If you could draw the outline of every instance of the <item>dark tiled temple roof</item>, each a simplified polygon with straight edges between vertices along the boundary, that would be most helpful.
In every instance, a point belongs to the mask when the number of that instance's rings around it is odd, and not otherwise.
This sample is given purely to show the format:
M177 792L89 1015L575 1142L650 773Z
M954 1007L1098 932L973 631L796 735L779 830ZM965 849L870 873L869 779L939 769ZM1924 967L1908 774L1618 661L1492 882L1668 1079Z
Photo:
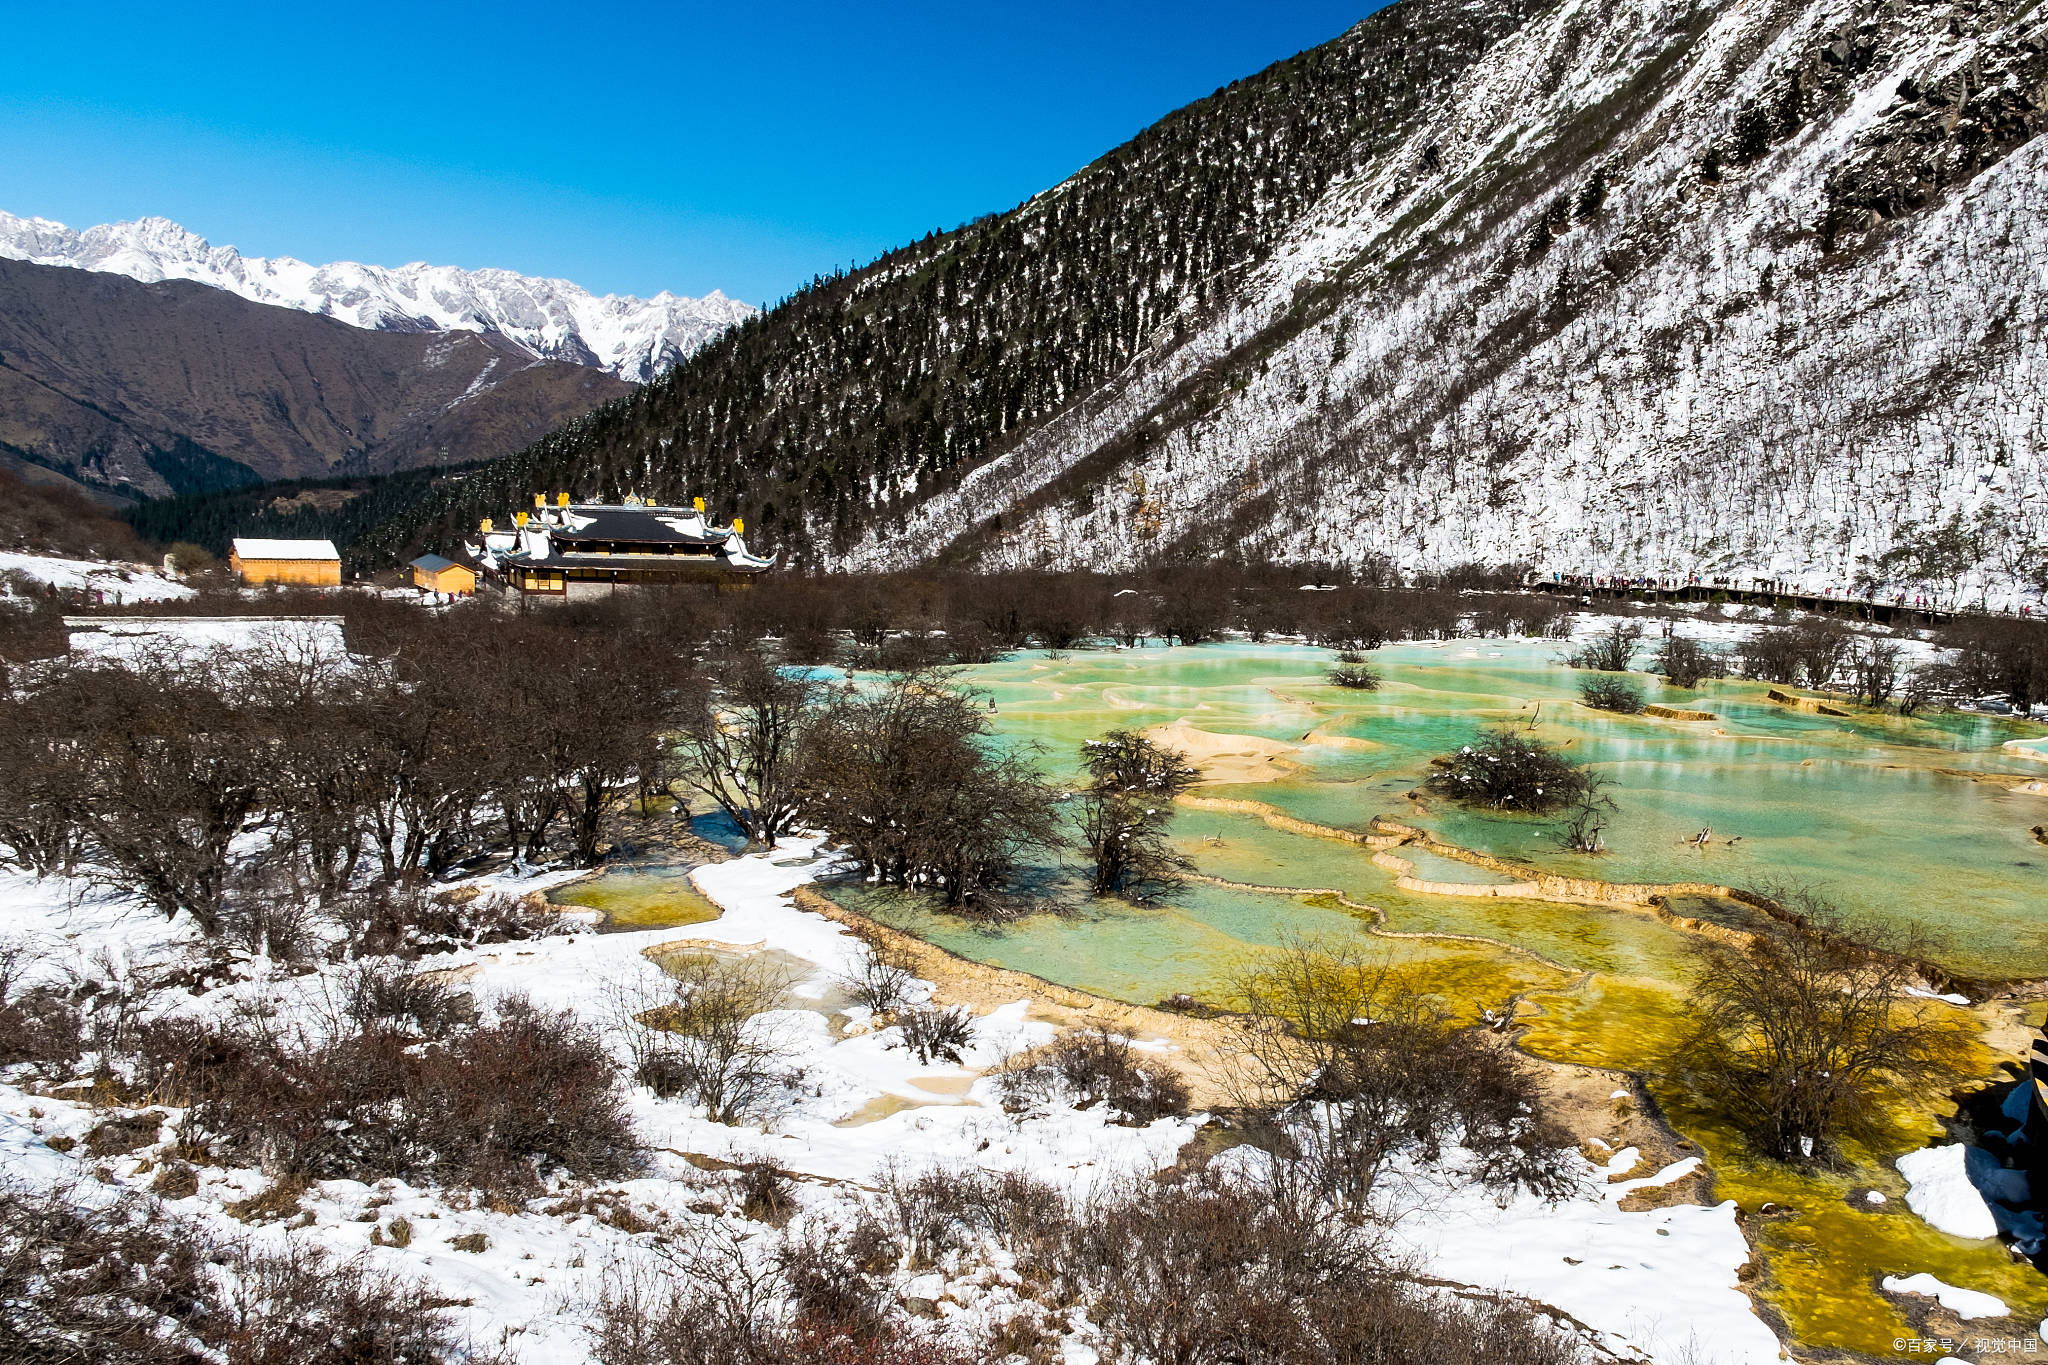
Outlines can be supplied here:
M589 523L575 528L550 525L551 538L565 546L579 542L627 542L657 545L715 546L724 543L729 531L711 526L702 534L691 535L670 524L687 520L697 514L678 510L628 506L573 505L565 510L575 519Z

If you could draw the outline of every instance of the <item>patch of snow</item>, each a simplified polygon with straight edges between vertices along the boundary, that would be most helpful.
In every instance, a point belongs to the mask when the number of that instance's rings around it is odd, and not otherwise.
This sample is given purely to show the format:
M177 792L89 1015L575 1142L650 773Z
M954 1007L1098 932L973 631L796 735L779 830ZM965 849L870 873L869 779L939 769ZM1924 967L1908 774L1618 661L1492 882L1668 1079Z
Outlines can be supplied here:
M339 658L345 651L341 617L276 618L272 617L67 617L69 647L76 654L127 662L168 650L179 653L203 653L216 649L245 652L276 646L302 651L314 650Z
M1997 1229L1993 1214L1969 1176L1966 1165L1968 1146L1958 1143L1920 1149L1900 1157L1895 1164L1910 1185L1905 1200L1914 1213L1938 1230L1962 1237L1985 1238L1996 1236Z
M1966 1006L1972 1003L1967 996L1954 993L1943 994L1912 986L1907 986L1904 993L1919 998L1936 1000L1956 1005Z
M196 590L150 566L0 551L0 573L20 573L41 584L61 589L100 592L110 604L190 598Z
M1618 1207L1630 1191L1666 1185L1698 1169L1698 1158L1689 1158L1643 1179L1603 1182L1634 1167L1639 1153L1631 1147L1615 1154L1603 1168L1588 1163L1580 1191L1554 1205L1524 1196L1501 1202L1477 1189L1456 1190L1403 1219L1396 1232L1432 1273L1464 1283L1511 1292L1556 1306L1598 1331L1616 1356L1660 1360L1689 1358L1701 1365L1761 1365L1781 1359L1779 1340L1753 1310L1738 1277L1751 1255L1730 1200L1712 1208L1686 1204L1628 1213Z
M2006 1316L2008 1310L2003 1301L1990 1294L1949 1285L1929 1273L1923 1272L1908 1277L1888 1276L1881 1282L1885 1291L1892 1294L1913 1293L1935 1298L1941 1305L1965 1319L1974 1319Z

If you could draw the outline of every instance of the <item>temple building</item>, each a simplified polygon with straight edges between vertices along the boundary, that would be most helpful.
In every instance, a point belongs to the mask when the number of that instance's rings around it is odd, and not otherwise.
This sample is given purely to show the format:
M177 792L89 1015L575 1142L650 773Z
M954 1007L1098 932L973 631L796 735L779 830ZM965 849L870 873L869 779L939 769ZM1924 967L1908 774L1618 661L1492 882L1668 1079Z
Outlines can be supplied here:
M464 547L486 576L522 593L564 597L602 594L623 586L748 578L773 566L777 556L760 557L749 552L743 539L744 523L738 518L724 528L711 523L701 497L689 508L665 507L628 498L623 504L572 503L564 492L550 504L544 495L535 495L533 511L515 513L513 528L499 531L488 518L481 523L478 542Z

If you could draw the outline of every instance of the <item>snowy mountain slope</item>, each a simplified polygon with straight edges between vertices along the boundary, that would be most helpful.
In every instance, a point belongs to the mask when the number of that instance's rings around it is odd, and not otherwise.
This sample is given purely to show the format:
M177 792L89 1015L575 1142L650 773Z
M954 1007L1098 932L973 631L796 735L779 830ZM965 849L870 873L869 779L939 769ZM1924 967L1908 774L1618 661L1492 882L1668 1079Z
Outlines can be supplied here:
M2003 597L2035 591L2048 535L2048 334L2048 152L2039 136L2048 87L2042 18L2023 5L1566 0L1493 47L1399 140L1333 183L1276 248L1187 326L1160 330L1123 373L946 489L868 528L847 563L901 564L946 544L991 564L1126 565L1185 553L1349 560L1382 557L1411 568L1478 560L1600 572L1756 575Z
M569 281L526 277L501 269L466 270L418 263L392 268L342 262L316 266L290 258L244 257L233 246L218 246L159 216L76 231L53 221L0 213L0 258L119 274L146 283L183 279L220 288L252 301L330 316L358 327L405 332L458 331L497 333L534 358L595 366L631 382L645 383L722 331L758 311L717 291L700 299L663 292L650 299L593 294Z

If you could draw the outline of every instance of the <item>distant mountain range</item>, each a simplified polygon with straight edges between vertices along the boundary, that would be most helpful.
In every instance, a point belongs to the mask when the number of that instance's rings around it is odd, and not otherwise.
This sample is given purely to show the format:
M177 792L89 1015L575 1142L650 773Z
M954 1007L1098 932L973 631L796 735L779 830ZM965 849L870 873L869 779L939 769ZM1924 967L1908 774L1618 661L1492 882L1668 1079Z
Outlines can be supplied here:
M143 284L118 275L0 260L0 466L28 477L61 480L88 492L130 498L209 492L267 480L361 475L472 462L513 452L633 387L596 368L537 359L495 332L377 332L289 309L256 304L219 289L183 281Z
M417 263L391 268L347 262L313 265L287 257L245 257L232 246L218 246L159 216L74 230L60 223L0 212L0 258L121 275L144 283L183 280L219 288L249 301L332 317L356 327L397 332L470 332L496 335L531 358L597 367L630 382L644 384L719 333L759 311L716 291L699 299L663 292L651 298L594 294L568 281L524 276L502 269L469 270Z
M757 310L716 293L703 299L598 297L566 281L417 264L396 268L244 257L158 217L76 231L55 222L0 213L0 468L120 500L205 493L266 481L354 478L507 456L660 373Z
M999 566L1112 567L1221 555L1430 569L1472 560L1601 573L1753 576L2007 598L2048 583L2048 23L2032 0L1398 0L1339 37L1181 109L1028 203L819 281L622 400L455 484L374 534L380 556L448 538L539 490L713 498L770 545L814 563L888 567L935 558Z

